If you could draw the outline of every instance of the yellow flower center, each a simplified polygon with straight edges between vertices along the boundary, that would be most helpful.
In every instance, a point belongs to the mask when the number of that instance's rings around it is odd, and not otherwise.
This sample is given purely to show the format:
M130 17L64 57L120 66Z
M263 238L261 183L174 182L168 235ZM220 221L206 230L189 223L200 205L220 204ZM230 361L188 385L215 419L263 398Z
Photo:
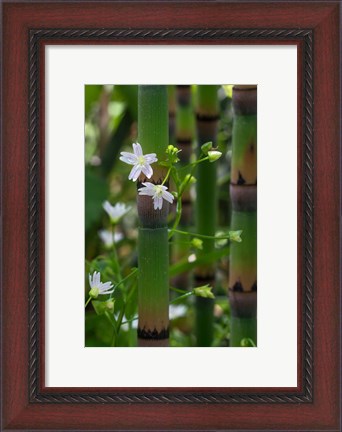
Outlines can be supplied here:
M144 156L139 156L138 159L138 164L141 166L145 165L145 160Z
M155 196L159 196L158 197L162 196L163 192L163 190L161 186L162 185L156 185L155 188Z

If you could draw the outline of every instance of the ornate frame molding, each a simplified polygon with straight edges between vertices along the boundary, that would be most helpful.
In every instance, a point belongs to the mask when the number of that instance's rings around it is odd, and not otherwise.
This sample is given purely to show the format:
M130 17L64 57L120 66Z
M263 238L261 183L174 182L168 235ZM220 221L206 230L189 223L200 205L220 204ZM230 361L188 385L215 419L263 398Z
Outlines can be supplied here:
M154 403L167 404L187 403L191 404L246 403L287 404L313 402L313 251L313 228L314 224L313 201L313 48L313 31L309 29L300 30L296 29L31 29L29 36L29 200L29 368L29 398L31 403L94 403L125 404L136 403L145 404ZM158 392L153 393L135 392L130 393L110 392L103 393L95 392L40 392L40 360L39 351L41 334L39 329L40 309L40 265L39 232L40 222L39 217L40 199L40 160L39 156L40 136L40 42L48 40L116 41L148 40L160 41L185 40L198 41L239 40L256 41L273 40L303 40L302 106L303 144L302 152L303 158L302 170L303 212L301 216L303 221L303 255L302 302L303 308L302 381L302 391L297 393L265 392L251 393L213 392L204 394L200 392L182 393L176 391L172 393Z

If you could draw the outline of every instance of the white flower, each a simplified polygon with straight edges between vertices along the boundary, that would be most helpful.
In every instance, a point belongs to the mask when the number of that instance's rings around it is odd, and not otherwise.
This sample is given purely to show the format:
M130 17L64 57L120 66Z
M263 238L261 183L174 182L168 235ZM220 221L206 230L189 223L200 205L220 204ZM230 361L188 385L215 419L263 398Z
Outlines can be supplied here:
M171 193L167 191L167 187L162 185L156 185L152 183L148 182L144 182L142 183L145 187L138 189L139 195L144 195L151 196L153 200L154 204L154 208L155 210L160 209L162 209L163 202L163 198L164 199L170 203L172 203L174 198L174 197Z
M101 277L100 273L95 271L93 275L89 274L89 282L91 289L89 293L89 295L93 298L97 298L99 294L100 295L104 295L113 293L114 289L114 288L111 282L102 283L100 279Z
M186 315L187 309L185 305L181 304L179 305L170 305L169 310L169 319L172 320L183 316Z
M133 153L125 152L121 152L120 160L128 164L133 165L133 167L129 175L128 179L131 180L136 181L142 172L147 178L151 178L153 171L150 165L158 160L155 153L143 155L142 148L139 143L133 143Z
M99 236L101 240L104 244L106 248L111 248L113 245L113 234L111 231L107 230L100 230L98 233ZM115 232L114 235L114 243L117 243L123 239L123 235L124 234Z
M122 203L118 203L114 206L112 206L108 201L104 201L103 206L104 210L106 211L110 218L112 223L115 224L121 219L123 215L124 215L129 211L130 211L131 207L127 207Z

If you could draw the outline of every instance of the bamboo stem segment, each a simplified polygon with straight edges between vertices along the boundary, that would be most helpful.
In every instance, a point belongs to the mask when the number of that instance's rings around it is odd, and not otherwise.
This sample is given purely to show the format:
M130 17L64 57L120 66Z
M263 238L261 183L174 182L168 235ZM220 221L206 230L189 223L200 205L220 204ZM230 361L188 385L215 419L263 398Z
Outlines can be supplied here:
M230 255L229 296L231 308L231 331L230 346L241 346L241 339L250 338L257 344L257 322L256 318L257 306L257 167L257 86L233 86L233 103L235 118L233 127L231 180L230 189L232 204L232 215L231 230L243 230L243 241L239 244L231 243Z
M205 161L198 165L196 176L197 180L196 187L196 232L203 235L214 236L216 231L217 207L216 180L216 164ZM198 154L200 154L200 149L203 144L209 141L213 141L213 147L216 144L219 113L218 98L218 86L214 85L198 85L197 90L196 119L198 146ZM197 346L211 346L213 339L213 313L214 301L211 299L197 297L196 300L196 328ZM215 281L215 264L208 264L200 267L195 270L195 281L196 285L201 285L208 284L214 287ZM214 251L215 244L213 239L203 239L203 250L198 252L198 255L206 255Z
M162 346L167 346L168 336L168 318L169 296L169 285L168 268L169 264L168 245L168 233L167 228L139 228L139 242L138 246L139 262L139 315L138 338L146 340L153 340L155 347L158 340Z
M170 205L164 199L162 209L154 210L152 197L138 195L137 200L138 213L140 222L138 245L138 264L139 268L138 281L138 345L156 347L168 346L169 328L169 253L167 219ZM144 154L156 153L159 161L163 160L169 139L168 116L168 99L166 86L140 85L138 92L138 140L142 147ZM147 180L143 174L138 179L138 188L143 187L142 182L147 181L156 184L161 184L166 173L164 168L157 163L153 163L153 177Z
M176 118L175 120L176 114L176 86L174 85L169 85L167 86L168 92L168 96L169 118L169 144L175 145L175 136Z
M178 155L180 160L180 166L183 167L189 164L192 153L192 146L194 135L194 113L192 103L191 85L176 85L176 120L175 125L176 143L176 147L181 150ZM179 226L186 229L191 225L192 219L192 205L190 191L190 187L182 194L182 211ZM174 263L189 255L189 245L176 242L179 236L176 232L174 236L175 243L172 249ZM185 272L172 279L172 285L185 290L189 288L190 282L190 272ZM190 173L190 167L187 173ZM184 176L186 174L183 170Z

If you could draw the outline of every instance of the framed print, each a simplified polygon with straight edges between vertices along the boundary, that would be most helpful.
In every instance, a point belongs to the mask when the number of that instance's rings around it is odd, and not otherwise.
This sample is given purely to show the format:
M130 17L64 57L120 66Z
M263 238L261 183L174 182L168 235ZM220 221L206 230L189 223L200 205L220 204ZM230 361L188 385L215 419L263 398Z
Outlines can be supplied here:
M220 2L11 2L2 3L3 44L2 105L2 430L339 430L340 415L339 202L340 149L339 2Z

